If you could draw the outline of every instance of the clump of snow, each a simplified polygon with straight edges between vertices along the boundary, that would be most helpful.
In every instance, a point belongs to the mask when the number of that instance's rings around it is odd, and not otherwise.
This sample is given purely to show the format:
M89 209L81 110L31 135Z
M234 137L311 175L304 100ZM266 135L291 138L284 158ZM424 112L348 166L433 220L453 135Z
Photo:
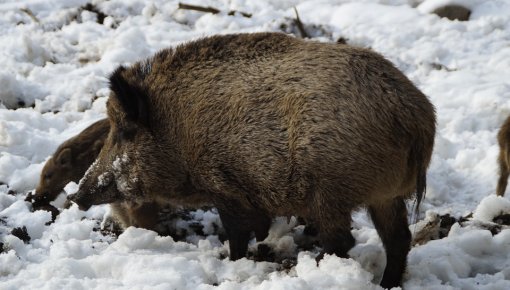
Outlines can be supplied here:
M78 191L79 187L79 185L74 182L69 182L64 188L64 190L68 196L74 194Z
M124 152L119 158L119 156L113 161L112 166L113 177L114 177L116 183L117 189L121 192L127 193L131 190L130 186L131 184L130 180L129 171L127 167L130 161L128 155ZM136 182L136 179L131 181ZM137 177L132 177L135 178Z
M219 215L216 210L209 210L205 211L201 209L200 209L193 212L192 213L192 219L198 221L200 221L200 223L203 227L203 230L204 234L209 235L214 234L217 230L216 228L222 226L221 221L219 217Z
M296 267L296 272L297 276L307 282L309 286L318 287L315 289L335 289L341 284L343 289L375 289L380 288L371 282L373 275L367 271L363 270L359 264L351 259L342 259L335 256L326 255L323 260L321 260L318 267L315 258L305 254L306 253L300 253Z
M500 215L505 214L510 214L510 200L504 197L493 195L491 195L484 198L479 204L476 208L473 214L473 218L481 221L488 222L492 222L494 218Z
M425 0L419 5L417 7L418 10L424 13L430 13L438 8L443 7L449 5L458 5L467 8L472 9L486 1L480 0Z
M41 237L45 229L45 224L51 220L51 214L46 211L36 211L30 214L30 210L26 207L26 202L19 200L11 204L6 208L0 211L0 217L7 217L4 221L6 225L13 228L26 226L29 236L33 238L37 238Z
M109 172L105 172L101 174L98 177L97 185L99 188L108 186L111 182L113 178L111 173ZM94 164L89 168L93 168Z
M405 289L417 289L443 287L448 286L452 289L505 289L510 287L509 273L510 245L508 241L510 234L510 229L504 230L493 237L490 231L473 228L462 228L459 224L455 224L450 231L448 238L432 241L422 246L412 249L409 255L408 280L404 285Z
M69 193L65 192L67 191L62 191L55 199L56 200L51 201L50 204L51 205L57 208L61 208L65 207L68 201L67 197ZM77 192L77 187L69 191L70 192Z
M280 256L285 257L292 257L296 255L297 251L297 246L292 235L291 230L298 225L296 217L292 217L288 220L287 217L279 217L274 220L269 231L268 237L264 241L264 243L270 245L273 250Z

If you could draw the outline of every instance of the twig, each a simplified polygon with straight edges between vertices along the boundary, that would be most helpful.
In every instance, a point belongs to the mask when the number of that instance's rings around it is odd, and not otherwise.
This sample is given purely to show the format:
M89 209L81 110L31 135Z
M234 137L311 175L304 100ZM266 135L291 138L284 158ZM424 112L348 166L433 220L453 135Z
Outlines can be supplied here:
M215 8L199 6L186 4L182 3L178 3L178 7L179 9L192 10L196 11L209 13L216 14L220 12L221 11Z
M206 7L181 3L178 3L178 8L181 9L187 10L191 10L208 13L217 14L221 12L221 11L215 8L211 7ZM227 15L232 16L236 14L236 13L240 13L243 17L249 18L253 15L252 14L244 12L233 10L232 10L227 13Z
M34 22L39 23L40 23L39 19L34 15L32 11L27 8L21 8L20 10L28 15Z
M230 10L232 11L229 11L227 15L232 16L236 14L234 13L238 13L240 14L244 17L249 18L251 18L252 14L250 13L243 12L234 10Z
M304 26L299 17L299 16L298 12L295 6L294 9L296 16L295 22L300 33L302 38L310 38L304 27Z

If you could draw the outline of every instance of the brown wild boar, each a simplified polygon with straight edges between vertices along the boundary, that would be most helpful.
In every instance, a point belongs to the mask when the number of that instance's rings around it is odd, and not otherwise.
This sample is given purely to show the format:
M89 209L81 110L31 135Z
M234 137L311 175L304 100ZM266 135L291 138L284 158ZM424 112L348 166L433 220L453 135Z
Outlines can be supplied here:
M52 201L61 193L66 185L71 181L78 182L97 157L102 147L110 129L110 127L108 119L103 119L94 123L85 129L79 134L67 140L59 146L51 158L45 164L41 173L40 180L35 191L34 200L45 200Z
M351 211L366 205L385 248L388 262L380 285L387 287L400 286L411 241L407 218L405 199L416 193L418 205L423 196L426 183L426 172L431 156L435 132L435 111L433 105L404 75L382 56L369 50L331 43L308 42L278 33L256 33L208 37L159 52L151 58L128 67L118 67L110 77L111 94L107 104L107 112L112 128L99 157L82 179L79 191L71 198L84 209L96 204L124 201L153 200L184 204L207 200L217 207L229 241L231 260L245 257L250 232L254 231L259 239L265 237L272 216L298 215L317 226L324 253L345 257L355 241L350 231Z
M77 182L82 178L87 170L97 157L102 147L110 129L110 124L108 119L103 119L94 123L85 129L79 134L67 140L59 146L51 158L45 164L41 173L40 181L37 187L35 195L30 197L38 208L46 206L58 196L65 186L67 184L72 181ZM141 227L153 230L158 222L158 213L161 208L159 205L152 202L138 204L123 202L119 202L111 204L113 218L124 228L131 226Z
M505 121L501 127L498 133L497 137L500 150L498 158L499 170L500 177L498 182L496 192L498 196L504 196L506 190L508 179L510 172L510 115Z

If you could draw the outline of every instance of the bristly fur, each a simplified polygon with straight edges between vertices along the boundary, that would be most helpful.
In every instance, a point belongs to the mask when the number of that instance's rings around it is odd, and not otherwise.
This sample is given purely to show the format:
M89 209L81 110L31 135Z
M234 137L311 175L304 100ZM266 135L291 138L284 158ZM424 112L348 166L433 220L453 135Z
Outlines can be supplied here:
M366 206L387 253L387 264L381 285L388 288L400 285L411 243L405 200L415 193L419 205L425 193L427 168L430 162L435 136L435 110L429 100L390 62L371 50L343 45L305 41L277 33L255 33L211 36L159 52L148 63L140 62L129 68L119 68L111 77L112 94L108 104L108 115L114 126L96 166L84 179L75 200L87 206L111 201L111 186L94 188L100 175L113 170L112 161L119 156L129 156L130 164L123 169L124 179L133 183L118 201L133 199L188 204L208 202L217 207L224 227L228 235L231 260L245 257L251 231L259 239L266 237L272 217L296 215L317 226L324 253L345 257L355 242L350 230L352 210ZM120 143L114 138L130 130L135 137ZM142 130L131 130L137 123L147 127ZM94 191L92 200L84 193Z
M121 105L126 113L126 117L130 120L147 127L149 122L148 118L146 101L147 97L143 88L144 84L143 83L144 71L139 69L127 71L123 66L119 66L110 76L110 88L114 95ZM140 63L137 66L142 67Z

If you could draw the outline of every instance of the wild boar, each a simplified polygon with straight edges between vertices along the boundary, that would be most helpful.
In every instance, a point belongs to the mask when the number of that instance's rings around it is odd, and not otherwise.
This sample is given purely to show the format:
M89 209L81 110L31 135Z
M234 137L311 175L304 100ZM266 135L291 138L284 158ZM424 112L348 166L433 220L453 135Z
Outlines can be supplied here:
M52 201L61 193L66 185L71 181L78 182L97 157L102 147L110 129L110 127L108 119L103 119L94 123L85 129L79 134L67 140L59 146L51 158L45 164L41 173L40 180L35 192L34 200L45 200Z
M103 119L94 123L85 129L79 134L67 140L59 146L51 158L45 164L41 173L40 181L36 189L35 195L30 196L29 200L33 202L34 207L45 209L49 206L49 202L54 200L68 183L72 181L77 182L82 178L87 170L97 157L102 147L110 129L110 124L108 119ZM112 216L124 229L130 226L142 227L148 229L154 230L158 220L158 213L162 206L152 202L138 204L123 202L111 203ZM59 211L54 208L50 208L54 217Z
M497 137L500 150L498 158L499 170L499 174L500 174L497 186L496 192L498 196L504 196L506 190L508 179L510 172L510 115L505 121L501 127L498 133Z
M245 256L250 232L254 231L257 236L264 237L272 217L298 215L317 226L323 251L319 258L325 253L345 257L355 241L350 231L351 211L366 205L386 250L388 262L380 285L390 287L400 285L411 240L407 219L405 200L416 192L418 205L425 191L427 168L432 154L435 132L435 109L426 97L397 69L380 55L370 50L343 45L303 41L277 32L212 36L161 51L151 58L127 68L120 66L110 76L111 93L107 105L107 112L111 125L110 133L98 158L81 181L79 191L71 198L84 209L96 204L124 201L160 200L177 204L186 204L206 200L216 206L229 240L230 258L235 260Z

